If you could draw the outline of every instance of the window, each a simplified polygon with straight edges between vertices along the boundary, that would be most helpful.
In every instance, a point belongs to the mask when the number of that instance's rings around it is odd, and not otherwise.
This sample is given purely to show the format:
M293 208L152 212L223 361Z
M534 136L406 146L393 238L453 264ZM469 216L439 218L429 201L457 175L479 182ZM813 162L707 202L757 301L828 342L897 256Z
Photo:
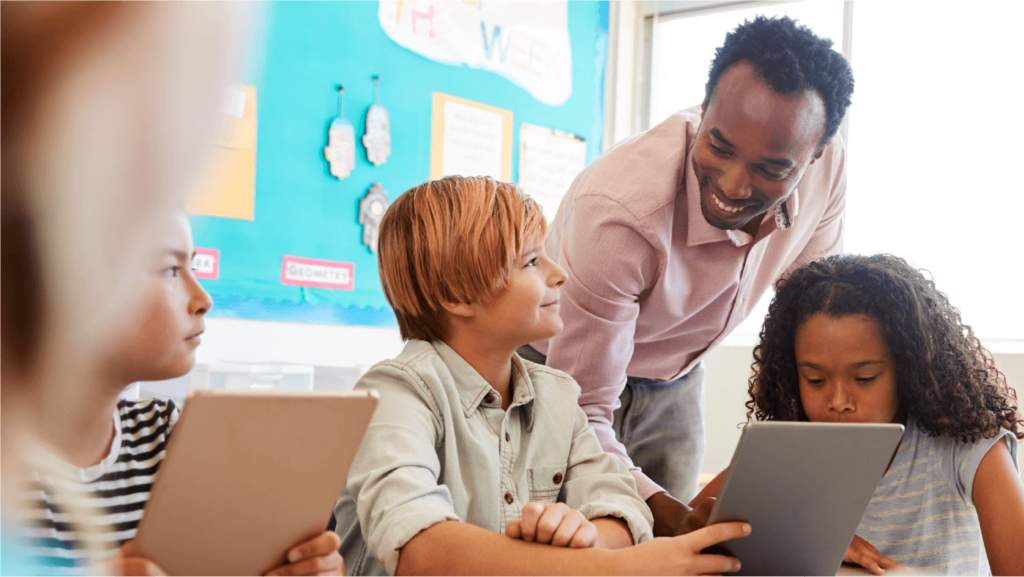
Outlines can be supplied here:
M890 252L932 272L939 290L945 291L980 338L996 352L1024 352L1024 305L1019 303L1024 287L1024 256L1014 223L1024 215L1024 187L1014 168L1024 161L1024 117L1021 96L1024 86L1015 58L1019 51L1015 25L1024 19L1024 2L855 2L844 26L844 1L807 1L712 7L702 3L695 11L649 15L646 40L649 50L646 127L653 126L677 110L702 102L709 64L728 31L757 14L791 16L833 42L838 51L844 46L843 27L852 35L846 39L857 85L848 115L848 185L845 251L853 253ZM730 339L737 344L752 344L767 310L769 293ZM662 10L672 3L657 3Z
M936 284L962 312L962 317L992 349L1024 353L1024 257L1019 223L1024 214L1024 185L1018 171L1024 162L1024 113L1022 109L1024 85L1019 69L1019 24L1024 18L1024 2L855 2L853 23L854 37L853 58L856 86L849 118L849 160L846 245L849 252L891 252L933 273Z
M843 1L814 1L763 5L696 16L672 15L659 16L653 37L654 46L650 98L650 126L656 125L675 112L702 103L710 64L727 33L746 20L761 14L769 17L787 15L810 27L816 34L832 39L836 49L842 51Z

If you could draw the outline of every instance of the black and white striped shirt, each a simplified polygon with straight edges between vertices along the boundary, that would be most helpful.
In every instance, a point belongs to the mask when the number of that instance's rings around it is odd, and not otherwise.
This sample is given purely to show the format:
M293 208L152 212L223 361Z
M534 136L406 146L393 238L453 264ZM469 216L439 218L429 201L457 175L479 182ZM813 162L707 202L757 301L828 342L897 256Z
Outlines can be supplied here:
M88 553L64 503L71 499L93 509L94 538L103 558L108 558L124 543L134 537L158 469L166 453L165 449L172 429L178 418L179 410L172 401L144 399L136 401L119 400L114 418L115 433L109 454L101 463L86 469L73 468L60 472L62 477L77 478L78 483L62 490L51 473L33 472L26 487L28 502L27 552L33 565L38 565L42 572L53 574L88 574L91 568Z

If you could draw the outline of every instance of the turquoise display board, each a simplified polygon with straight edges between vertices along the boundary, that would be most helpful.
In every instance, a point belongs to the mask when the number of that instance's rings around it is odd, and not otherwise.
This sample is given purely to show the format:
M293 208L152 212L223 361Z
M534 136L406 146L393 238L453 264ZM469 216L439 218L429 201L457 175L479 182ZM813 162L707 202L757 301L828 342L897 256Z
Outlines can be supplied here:
M524 122L576 134L588 142L588 164L600 153L603 128L603 93L607 40L607 2L568 2L568 24L572 47L573 89L571 97L563 106L546 106L504 77L482 70L436 63L397 45L385 35L378 23L377 2L273 2L257 7L259 25L251 40L248 70L237 81L257 87L258 119L254 221L191 216L196 246L219 250L219 279L200 281L215 299L211 316L234 318L387 327L398 326L380 286L375 256L361 242L362 228L357 219L359 201L373 183L381 183L391 198L429 178L432 92L438 91L514 112L513 179L518 172L519 125ZM380 75L381 102L390 113L392 154L379 168L368 162L362 145L357 146L356 165L350 177L340 181L332 176L323 154L329 122L338 114L337 84L345 85L345 115L356 127L357 143L362 136L367 108L374 102L373 75ZM287 256L354 263L354 291L281 285L282 257Z

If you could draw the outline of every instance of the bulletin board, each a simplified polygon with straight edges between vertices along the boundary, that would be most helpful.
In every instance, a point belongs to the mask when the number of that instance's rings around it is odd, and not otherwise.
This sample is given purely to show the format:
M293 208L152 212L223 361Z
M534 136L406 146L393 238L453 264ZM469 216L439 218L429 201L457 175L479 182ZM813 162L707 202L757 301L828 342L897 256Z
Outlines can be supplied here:
M257 129L252 210L234 218L194 214L190 216L196 246L205 256L202 284L214 298L213 317L384 327L398 326L380 286L375 255L362 243L362 226L358 223L359 202L373 184L380 183L392 201L403 191L430 178L434 92L511 112L514 118L510 181L517 181L520 122L576 135L586 142L588 163L599 155L603 130L603 93L607 43L608 2L569 2L567 14L572 53L572 94L561 106L546 105L507 78L484 69L435 62L397 44L386 35L378 21L378 2L276 2L257 4L245 56L246 64L236 84L254 89L253 103ZM356 164L350 176L342 181L332 176L323 154L331 121L339 114L336 85L344 84L344 115L355 127L357 144L363 135L367 110L375 101L373 75L379 76L380 102L388 111L391 125L391 154L381 167L371 164L361 143L357 145ZM287 267L303 265L310 271L326 271L325 281L304 286L283 282Z

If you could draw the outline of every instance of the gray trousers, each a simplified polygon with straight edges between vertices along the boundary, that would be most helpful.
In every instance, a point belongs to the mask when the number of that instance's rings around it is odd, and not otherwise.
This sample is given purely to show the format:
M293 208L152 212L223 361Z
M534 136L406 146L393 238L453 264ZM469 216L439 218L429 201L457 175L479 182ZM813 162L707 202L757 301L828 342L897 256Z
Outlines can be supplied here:
M705 368L701 361L685 375L673 381L665 381L636 377L627 377L626 385L619 399L620 405L613 413L613 429L618 440L624 445L629 456L645 475L668 491L670 495L685 503L697 495L705 447L705 412L704 390ZM527 344L516 352L525 359L542 364L546 364L546 357Z

